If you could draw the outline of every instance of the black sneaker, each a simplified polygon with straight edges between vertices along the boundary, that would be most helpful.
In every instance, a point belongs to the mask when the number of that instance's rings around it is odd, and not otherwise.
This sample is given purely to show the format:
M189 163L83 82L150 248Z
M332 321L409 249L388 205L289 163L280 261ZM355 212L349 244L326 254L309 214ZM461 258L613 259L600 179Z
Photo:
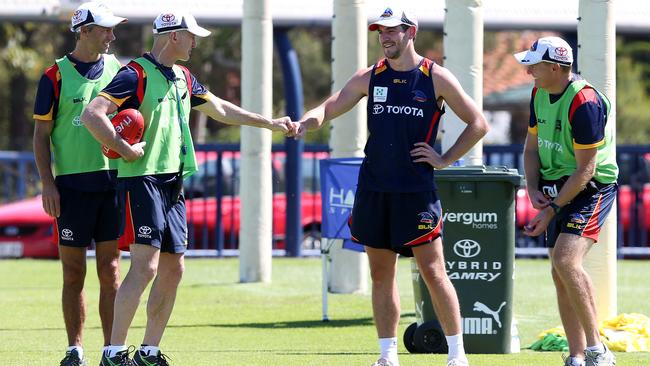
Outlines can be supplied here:
M125 350L116 353L114 357L108 357L107 352L103 352L101 360L99 366L132 366L134 365L133 361L129 357L129 350Z
M80 358L78 353L76 349L71 351L67 351L65 356L60 363L60 366L86 366L86 360Z
M168 360L169 358L165 355L158 351L158 353L154 355L148 355L140 350L135 353L133 359L133 366L169 366Z

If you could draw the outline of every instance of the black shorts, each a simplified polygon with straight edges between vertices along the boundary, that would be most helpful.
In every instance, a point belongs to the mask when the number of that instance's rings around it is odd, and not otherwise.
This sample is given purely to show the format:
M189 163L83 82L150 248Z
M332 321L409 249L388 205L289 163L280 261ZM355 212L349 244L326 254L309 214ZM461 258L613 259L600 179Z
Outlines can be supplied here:
M60 214L55 223L55 235L59 245L74 247L88 247L93 241L96 243L115 240L119 237L120 227L120 214L116 189L103 192L89 192L76 190L62 186L58 186L60 197Z
M123 226L123 233L129 243L150 245L167 253L184 253L187 248L187 229L185 201L182 194L177 202L173 197L175 183L172 179L166 181L162 175L148 176L122 178L118 179L118 189L121 197L120 202L125 204L125 212Z
M382 249L389 249L404 256L413 257L412 247L428 243L442 235L441 205L435 191L403 193L379 192L357 189L350 225L351 229L352 240L370 247Z
M547 247L554 247L556 240L561 233L567 233L589 238L597 242L599 233L602 226L613 205L614 200L617 194L617 183L606 184L602 184L591 181L586 188L582 191L568 204L561 208L560 212L552 219L547 228L545 240ZM563 181L553 182L543 181L540 185L542 190L545 187L555 187L554 191L558 193ZM550 190L546 189L546 194ZM547 194L551 198L553 197Z

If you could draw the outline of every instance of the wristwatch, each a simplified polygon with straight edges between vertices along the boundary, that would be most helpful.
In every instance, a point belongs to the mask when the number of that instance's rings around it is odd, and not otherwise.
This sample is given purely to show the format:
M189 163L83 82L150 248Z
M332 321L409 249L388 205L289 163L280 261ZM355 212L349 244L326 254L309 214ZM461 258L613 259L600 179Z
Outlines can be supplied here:
M556 215L560 213L561 207L556 204L557 203L551 202L549 203L549 207L551 207Z

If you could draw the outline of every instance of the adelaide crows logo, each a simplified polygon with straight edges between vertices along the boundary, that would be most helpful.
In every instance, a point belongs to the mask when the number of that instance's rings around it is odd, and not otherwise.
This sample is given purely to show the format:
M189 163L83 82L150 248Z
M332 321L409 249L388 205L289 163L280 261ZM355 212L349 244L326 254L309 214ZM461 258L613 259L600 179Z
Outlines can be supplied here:
M436 221L436 219L432 213L428 212L425 211L418 214L419 218L420 218L418 228L420 230L433 230L433 226Z
M391 8L386 8L381 16L382 18L389 17L393 16L393 12Z
M413 100L422 103L427 101L427 97L425 93L419 90L415 90L411 92L414 94Z

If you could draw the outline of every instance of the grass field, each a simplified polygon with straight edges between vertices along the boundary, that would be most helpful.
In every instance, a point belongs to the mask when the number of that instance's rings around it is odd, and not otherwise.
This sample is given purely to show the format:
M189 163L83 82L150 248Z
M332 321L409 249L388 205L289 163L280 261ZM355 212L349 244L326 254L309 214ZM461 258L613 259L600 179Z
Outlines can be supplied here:
M273 281L269 284L238 284L238 261L234 259L187 259L187 271L180 290L176 307L161 346L171 358L172 365L196 366L201 365L370 365L377 356L376 338L371 316L369 295L330 295L330 323L321 323L320 261L316 259L282 259L273 261ZM0 267L0 365L58 365L67 344L60 307L60 265L58 261L2 260ZM526 346L534 341L537 333L559 324L548 262L544 260L517 260L515 287L515 309L522 345ZM647 279L648 261L620 261L618 286L619 312L636 312L650 315L650 286ZM98 364L102 338L96 309L98 286L94 270L90 266L86 285L89 305L85 337L85 347L90 366ZM562 365L560 353L541 353L524 350L518 355L470 355L471 365ZM401 260L399 281L403 312L399 335L415 319L408 260ZM445 355L409 355L400 343L401 365L444 365ZM650 353L617 353L618 365L650 365ZM140 306L128 340L133 344L139 345L144 329L144 306ZM123 261L123 274L128 266L128 261Z

